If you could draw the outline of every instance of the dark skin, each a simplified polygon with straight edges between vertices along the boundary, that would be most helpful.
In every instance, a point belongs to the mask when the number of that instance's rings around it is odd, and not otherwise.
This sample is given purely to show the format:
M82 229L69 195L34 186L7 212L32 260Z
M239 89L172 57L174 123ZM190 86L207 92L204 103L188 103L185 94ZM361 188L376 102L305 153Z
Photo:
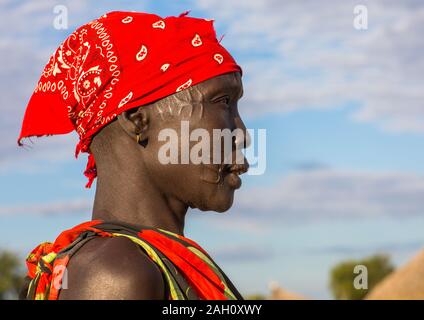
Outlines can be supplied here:
M149 226L163 229L183 235L185 218L188 208L197 208L203 211L211 211L224 212L232 206L235 191L241 184L236 176L247 171L247 163L236 168L237 175L222 164L162 164L158 159L158 151L165 142L158 140L159 132L165 128L173 128L180 135L181 120L189 121L190 131L199 128L204 128L212 135L212 129L246 129L238 111L237 103L243 92L240 73L230 73L215 77L146 106L124 112L114 121L100 131L93 140L90 148L96 160L98 176L96 193L93 211L93 219L125 223L137 226ZM127 238L95 238L87 243L73 256L68 265L68 289L60 291L59 299L166 299L165 283L160 270L140 248L140 247ZM246 139L234 139L231 154L247 146ZM137 143L137 134L140 138Z

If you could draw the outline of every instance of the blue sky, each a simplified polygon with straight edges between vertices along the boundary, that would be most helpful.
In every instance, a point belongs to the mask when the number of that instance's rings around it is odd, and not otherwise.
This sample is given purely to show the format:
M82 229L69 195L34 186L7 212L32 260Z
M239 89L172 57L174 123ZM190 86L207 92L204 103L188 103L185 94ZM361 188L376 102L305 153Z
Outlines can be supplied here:
M360 32L352 26L354 1L244 1L218 2L210 0L188 1L144 1L137 4L133 1L14 1L0 0L1 20L0 56L5 64L0 71L2 88L0 128L2 137L0 145L0 247L14 249L23 255L40 242L54 239L60 231L89 219L94 190L84 189L85 179L82 174L87 157L73 158L76 135L36 139L31 150L18 149L15 143L27 101L44 65L55 48L79 25L112 10L145 11L167 16L192 9L190 16L214 18L218 36L225 34L222 44L230 51L244 70L243 80L245 93L239 107L247 127L267 129L267 169L264 175L245 177L232 209L224 214L192 212L188 215L186 234L208 249L243 293L267 293L269 281L276 281L284 288L312 298L329 298L328 275L330 267L343 259L360 257L379 252L389 253L397 265L404 263L424 245L424 206L424 93L422 79L424 73L423 42L420 31L424 25L424 6L418 1L362 1L368 8L369 28ZM54 18L53 8L58 3L68 7L70 29L58 31L51 26Z

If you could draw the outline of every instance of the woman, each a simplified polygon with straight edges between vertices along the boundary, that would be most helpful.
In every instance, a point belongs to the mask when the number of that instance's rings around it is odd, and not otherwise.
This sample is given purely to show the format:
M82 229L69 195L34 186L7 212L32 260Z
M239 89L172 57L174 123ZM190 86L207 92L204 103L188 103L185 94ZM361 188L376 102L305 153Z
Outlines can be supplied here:
M188 17L186 12L177 17L162 17L149 13L111 12L77 29L56 51L45 68L28 105L18 143L27 137L66 133L76 130L80 138L76 153L88 152L89 159L85 173L89 179L88 188L97 176L96 194L93 211L93 220L61 233L54 243L40 244L28 257L28 286L23 290L27 299L242 299L236 288L209 256L198 244L184 236L184 221L188 207L223 212L231 207L235 190L241 186L239 175L248 170L247 160L238 161L241 149L246 148L245 129L236 105L242 94L241 69L217 39L211 20ZM201 132L213 136L216 130L238 132L231 136L229 149L222 140L208 151L196 145L198 141L191 139L192 133ZM177 152L172 151L177 143Z

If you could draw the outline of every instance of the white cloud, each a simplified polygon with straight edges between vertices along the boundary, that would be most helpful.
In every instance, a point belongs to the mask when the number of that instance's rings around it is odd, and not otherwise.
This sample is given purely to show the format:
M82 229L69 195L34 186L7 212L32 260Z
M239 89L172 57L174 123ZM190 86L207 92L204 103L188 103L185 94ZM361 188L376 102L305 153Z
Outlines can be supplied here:
M90 199L81 198L77 199L73 199L43 203L27 204L11 206L6 206L0 207L0 217L11 217L19 215L28 215L45 216L69 214L85 214L91 211L93 201Z
M319 169L292 173L282 178L278 184L262 187L254 187L240 190L236 195L234 207L231 212L231 219L224 220L211 220L215 223L226 224L230 222L231 226L225 225L221 226L240 229L244 229L244 225L253 226L258 230L265 230L269 227L278 227L285 223L312 223L316 221L336 219L401 218L415 217L423 214L424 202L424 176L404 173L383 173L352 171L346 171L327 169Z
M275 254L271 248L263 246L247 245L231 245L223 247L218 247L214 249L209 250L214 259L227 262L240 262L245 263L262 261L274 258Z
M199 0L192 4L206 11L208 16L217 19L216 25L225 29L224 45L242 57L246 83L243 115L256 115L294 111L308 108L334 108L348 101L359 101L364 104L351 116L354 120L373 122L388 130L424 132L424 109L422 105L424 94L422 79L424 72L424 42L420 33L424 25L424 7L420 1L361 1L369 7L369 30L361 32L354 30L352 26L354 1L319 1L236 0L226 3L207 0ZM0 54L3 63L0 69L0 83L3 89L0 98L0 133L2 140L0 147L0 165L2 172L18 163L28 167L28 153L17 149L16 142L26 104L43 67L52 52L73 28L109 10L131 6L129 0L119 4L108 1L96 8L84 1L4 1L0 2L1 19ZM36 142L30 156L34 159L56 160L71 159L76 139L67 137L50 138L44 143ZM70 27L66 32L53 30L53 7L57 4L64 4L68 7Z
M199 7L226 24L227 37L223 43L240 55L245 71L245 99L243 106L246 114L255 116L272 112L286 112L312 108L334 108L352 100L362 104L352 116L355 120L372 122L384 129L392 131L424 132L424 86L421 78L424 73L424 39L421 34L424 27L424 4L419 1L362 1L368 8L369 30L359 31L353 28L353 8L359 2L351 0L346 1L268 0L263 1L235 0L230 3L207 0L200 0L196 2ZM245 52L252 53L254 57L249 57Z
M59 160L72 159L76 142L75 137L52 137L40 142L37 138L32 139L36 144L27 143L33 147L30 153L17 147L17 142L25 109L28 101L45 65L53 51L68 34L73 31L71 24L69 31L58 31L53 28L53 8L59 1L23 1L19 2L1 1L0 6L1 15L0 24L1 33L0 40L0 56L2 63L0 70L0 83L2 87L2 93L0 97L0 135L2 141L0 145L0 173L7 172L9 168L19 166L25 170L34 164L34 160L44 160L51 163ZM84 6L82 1L67 2L70 18L70 24L75 16L83 18L82 10Z
M128 0L119 2L113 1L103 1L101 5L92 1L76 0L40 0L36 1L26 0L19 1L5 0L0 0L0 10L1 14L0 25L0 56L2 64L0 70L0 84L2 88L0 98L0 134L1 138L0 149L0 175L14 166L26 171L28 167L34 167L34 160L43 160L49 163L62 162L67 159L72 161L76 142L76 136L49 137L44 141L34 138L34 145L30 153L20 150L17 146L16 140L20 132L21 125L27 103L46 63L53 52L68 35L77 27L109 11L118 10L141 10L146 5ZM57 30L52 26L55 15L53 10L56 5L65 5L68 13L68 30Z
M322 247L318 247L306 248L302 250L301 254L313 255L330 254L339 254L346 255L352 257L352 255L362 255L360 256L371 255L377 253L389 253L393 254L406 253L415 253L423 247L423 242L419 240L413 241L399 241L395 242L387 243L383 245L379 244L367 244L366 246L362 245L339 245L339 244Z
M220 219L218 215L212 215L209 222L224 224L223 227L253 230L260 232L270 226L277 226L287 222L296 222L309 223L320 220L331 219L359 219L392 217L397 218L417 217L423 214L424 202L424 176L406 173L394 172L381 173L318 168L314 170L300 171L286 175L276 184L263 187L253 187L242 189L236 193L235 204L228 219ZM84 213L91 209L92 200L79 198L60 201L14 206L0 207L0 216L28 214L33 215L52 215L77 212Z

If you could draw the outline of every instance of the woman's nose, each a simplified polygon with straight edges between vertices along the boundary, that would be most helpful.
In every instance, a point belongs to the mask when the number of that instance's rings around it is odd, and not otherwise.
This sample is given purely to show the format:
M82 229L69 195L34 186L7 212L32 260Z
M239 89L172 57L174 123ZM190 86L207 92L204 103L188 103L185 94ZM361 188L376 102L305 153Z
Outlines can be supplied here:
M237 149L245 149L249 147L251 143L251 138L246 128L244 123L240 117L241 116L239 116L235 118L235 125L238 132L237 132L235 141L235 145Z

